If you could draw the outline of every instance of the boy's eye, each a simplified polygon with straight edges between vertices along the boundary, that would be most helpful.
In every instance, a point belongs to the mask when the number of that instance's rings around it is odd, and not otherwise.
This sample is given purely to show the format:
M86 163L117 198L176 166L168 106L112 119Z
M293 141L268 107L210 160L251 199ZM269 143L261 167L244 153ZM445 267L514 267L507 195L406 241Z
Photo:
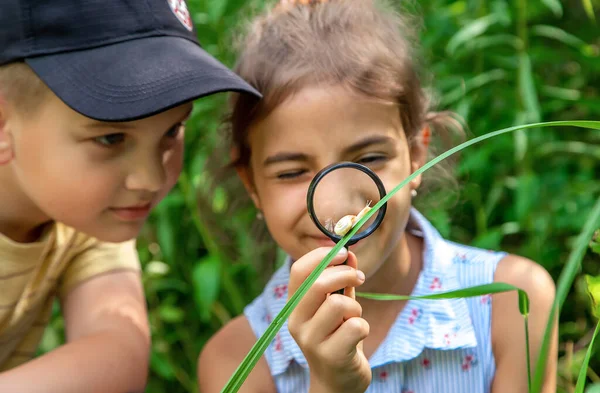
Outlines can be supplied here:
M165 136L169 138L175 139L185 128L185 124L183 123L179 123L173 126L173 127L166 132Z
M105 147L111 147L117 145L121 143L125 140L125 134L121 133L113 133L115 134L110 134L104 135L94 138L94 142Z

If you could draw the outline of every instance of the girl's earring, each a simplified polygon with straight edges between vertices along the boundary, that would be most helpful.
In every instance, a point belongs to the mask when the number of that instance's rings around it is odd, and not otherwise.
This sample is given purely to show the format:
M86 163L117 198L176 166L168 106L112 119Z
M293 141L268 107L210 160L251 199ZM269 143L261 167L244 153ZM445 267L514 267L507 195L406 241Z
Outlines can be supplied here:
M413 198L415 198L418 194L417 190L416 189L412 189L411 192L412 199Z
M259 210L256 214L256 219L261 220L265 219L264 218L264 217L261 211Z

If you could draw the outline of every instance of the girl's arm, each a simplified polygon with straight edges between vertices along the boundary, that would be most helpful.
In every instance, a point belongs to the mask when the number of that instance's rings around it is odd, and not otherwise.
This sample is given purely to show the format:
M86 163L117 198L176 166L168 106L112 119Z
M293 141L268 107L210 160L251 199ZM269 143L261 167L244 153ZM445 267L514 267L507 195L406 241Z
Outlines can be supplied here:
M0 374L0 392L25 393L88 393L97 392L110 393L143 392L146 382L150 344L144 297L138 273L127 271L117 271L92 278L75 287L67 296L62 306L66 325L67 343L53 351L20 366Z
M494 354L496 362L496 372L492 387L492 393L528 393L527 379L526 346L524 327L524 321L518 307L518 296L516 292L492 295L492 341ZM545 269L531 260L513 255L509 255L499 262L495 276L495 282L506 282L526 291L530 300L529 327L529 336L531 359L532 377L535 371L534 367L537 360L546 325L555 297L555 286L552 279ZM556 319L554 323L552 340L550 344L542 393L556 393L557 352L558 344L558 328Z
M200 355L197 369L199 386L201 393L217 393L221 391L256 341L256 337L248 322L244 316L238 316L213 336L204 347ZM266 361L263 355L238 392L242 393L276 393L276 388Z

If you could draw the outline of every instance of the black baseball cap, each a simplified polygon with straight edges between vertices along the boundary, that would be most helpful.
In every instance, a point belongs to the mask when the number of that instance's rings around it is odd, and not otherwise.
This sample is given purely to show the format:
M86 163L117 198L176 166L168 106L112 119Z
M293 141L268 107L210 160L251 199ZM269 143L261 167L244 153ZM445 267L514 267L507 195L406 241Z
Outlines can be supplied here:
M53 92L71 108L87 117L103 121L128 121L150 116L197 98L224 91L243 92L259 98L261 94L200 47L185 0L1 0L0 11L0 65L24 60Z

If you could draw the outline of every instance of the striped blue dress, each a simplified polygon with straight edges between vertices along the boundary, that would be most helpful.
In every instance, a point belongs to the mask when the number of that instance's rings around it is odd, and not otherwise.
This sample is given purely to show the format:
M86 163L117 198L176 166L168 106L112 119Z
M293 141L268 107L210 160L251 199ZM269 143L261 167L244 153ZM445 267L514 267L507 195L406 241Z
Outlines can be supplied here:
M397 317L386 337L369 360L373 375L368 393L489 393L495 371L495 364L491 342L491 297L487 295L464 299L430 300L409 300ZM423 267L412 294L421 295L492 283L497 263L507 254L470 247L444 240L438 232L414 207L411 211L409 228L412 233L424 239ZM264 353L278 392L285 393L307 392L309 385L309 371L306 359L290 334L286 323ZM284 307L287 297L287 287L291 262L289 257L285 264L275 272L261 295L245 308L244 313L257 338L264 333L272 319Z

